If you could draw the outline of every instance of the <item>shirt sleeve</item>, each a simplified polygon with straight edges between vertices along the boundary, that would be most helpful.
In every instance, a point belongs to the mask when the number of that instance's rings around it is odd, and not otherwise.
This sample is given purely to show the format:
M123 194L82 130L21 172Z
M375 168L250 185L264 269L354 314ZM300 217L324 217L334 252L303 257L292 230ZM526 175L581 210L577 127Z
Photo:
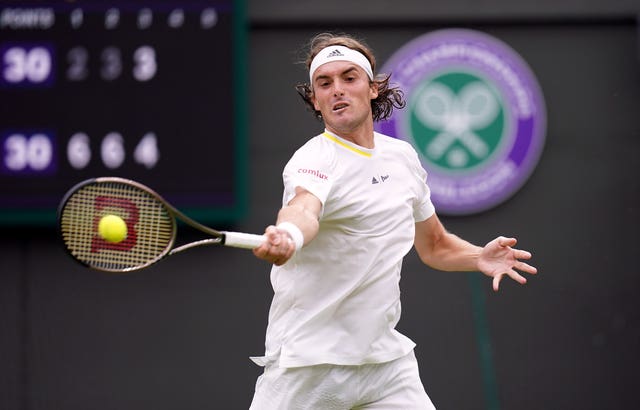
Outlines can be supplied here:
M435 207L432 202L431 199L430 189L427 183L428 174L421 164L417 154L412 147L410 156L409 156L416 180L417 187L416 190L416 197L414 201L414 220L417 222L423 221L435 214Z
M418 207L414 208L414 218L416 222L424 221L430 217L435 213L435 207L431 201L430 196L430 191L426 183L424 185L426 189L426 196L423 197L423 201L419 202Z
M319 199L324 207L333 183L331 161L328 160L309 144L307 144L294 153L284 169L283 174L284 193L283 194L283 205L286 205L295 195L296 188L299 187L304 189L311 193Z

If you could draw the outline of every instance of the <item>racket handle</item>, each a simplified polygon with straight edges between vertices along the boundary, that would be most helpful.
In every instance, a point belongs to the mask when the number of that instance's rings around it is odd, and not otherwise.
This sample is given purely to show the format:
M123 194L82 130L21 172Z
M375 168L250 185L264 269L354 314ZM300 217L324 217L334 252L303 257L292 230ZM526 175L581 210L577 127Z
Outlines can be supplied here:
M223 232L225 235L224 245L227 246L239 248L252 249L258 247L264 243L266 239L265 235L260 235L244 233L236 232Z

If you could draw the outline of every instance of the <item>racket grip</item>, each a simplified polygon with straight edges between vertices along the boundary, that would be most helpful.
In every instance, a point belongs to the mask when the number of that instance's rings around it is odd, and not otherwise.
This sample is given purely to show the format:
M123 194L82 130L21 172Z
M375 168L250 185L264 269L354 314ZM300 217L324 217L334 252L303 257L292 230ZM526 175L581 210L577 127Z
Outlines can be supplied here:
M258 247L264 243L266 239L265 235L260 235L244 233L236 232L223 232L225 235L224 245L232 247L248 249L252 249Z

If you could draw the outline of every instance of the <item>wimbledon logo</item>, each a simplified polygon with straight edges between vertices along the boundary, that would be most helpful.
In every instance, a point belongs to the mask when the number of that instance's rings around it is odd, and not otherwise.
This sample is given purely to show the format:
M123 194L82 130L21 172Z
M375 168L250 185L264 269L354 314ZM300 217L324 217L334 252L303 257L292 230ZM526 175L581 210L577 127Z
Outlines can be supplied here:
M407 107L403 110L396 110L390 120L376 124L377 131L410 142L419 153L424 167L429 173L428 182L432 192L432 199L439 213L454 215L471 214L489 209L505 201L525 183L537 163L544 144L546 128L545 108L541 92L534 75L519 55L497 39L476 31L455 29L438 31L419 37L398 50L383 67L381 72L392 73L392 81L405 92Z

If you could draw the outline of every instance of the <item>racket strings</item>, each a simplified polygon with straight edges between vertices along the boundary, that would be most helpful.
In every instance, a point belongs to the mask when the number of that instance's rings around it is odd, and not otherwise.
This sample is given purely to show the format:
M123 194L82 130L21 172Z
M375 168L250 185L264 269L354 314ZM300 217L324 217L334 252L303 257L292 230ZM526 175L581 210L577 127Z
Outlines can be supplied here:
M71 253L75 258L89 266L108 271L125 271L149 265L165 255L172 246L175 236L175 220L160 199L139 187L116 181L96 181L80 188L69 197L61 213L60 226L64 242ZM127 225L127 237L120 243L108 243L98 234L97 225L101 217L109 214L121 217Z

